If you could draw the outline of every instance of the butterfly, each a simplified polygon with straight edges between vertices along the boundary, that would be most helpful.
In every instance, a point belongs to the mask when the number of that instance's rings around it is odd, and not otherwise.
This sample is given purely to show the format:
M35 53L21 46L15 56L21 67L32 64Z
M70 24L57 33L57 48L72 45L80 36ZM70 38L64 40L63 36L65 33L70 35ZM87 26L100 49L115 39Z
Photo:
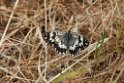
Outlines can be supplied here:
M80 51L78 50L82 50L89 46L89 42L85 37L78 33L67 31L69 32L60 31L52 30L54 31L46 32L45 29L41 29L43 30L40 32L42 32L42 36L45 42L54 47L57 52L57 53L62 54L66 54L68 51L71 55L75 55Z

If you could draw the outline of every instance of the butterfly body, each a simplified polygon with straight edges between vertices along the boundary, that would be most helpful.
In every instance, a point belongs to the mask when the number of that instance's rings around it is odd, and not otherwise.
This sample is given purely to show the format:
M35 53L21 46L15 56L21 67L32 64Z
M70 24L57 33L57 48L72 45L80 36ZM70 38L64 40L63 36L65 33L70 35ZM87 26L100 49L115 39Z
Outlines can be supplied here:
M69 52L73 55L75 55L80 51L78 50L82 50L86 48L89 44L88 40L84 37L78 33L70 32L71 31L66 32L56 31L55 30L50 32L46 32L45 30L43 31L42 32L43 39L49 44L52 45L59 54L67 54L65 53Z

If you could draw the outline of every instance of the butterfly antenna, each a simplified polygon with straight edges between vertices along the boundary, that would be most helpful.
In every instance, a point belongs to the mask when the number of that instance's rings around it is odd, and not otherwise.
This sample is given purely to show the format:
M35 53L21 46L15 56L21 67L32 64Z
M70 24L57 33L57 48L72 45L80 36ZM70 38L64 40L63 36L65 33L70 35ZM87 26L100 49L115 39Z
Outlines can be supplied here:
M74 16L72 16L69 21L69 23L68 30L66 31L70 32L72 28L72 24L74 19Z

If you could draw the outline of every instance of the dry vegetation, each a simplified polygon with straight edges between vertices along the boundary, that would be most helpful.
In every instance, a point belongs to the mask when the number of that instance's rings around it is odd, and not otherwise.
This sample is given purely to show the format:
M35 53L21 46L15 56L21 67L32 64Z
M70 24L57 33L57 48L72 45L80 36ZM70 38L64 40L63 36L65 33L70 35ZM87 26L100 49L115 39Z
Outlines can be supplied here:
M124 16L123 18L124 10L124 0L43 0L0 0L0 83L59 83L124 83ZM59 56L54 50L54 49L45 43L42 38L41 29L44 25L47 32L55 29L62 31L66 31L71 27L73 32L78 28L80 33L88 38L90 42L90 46L76 56L72 56L68 54Z

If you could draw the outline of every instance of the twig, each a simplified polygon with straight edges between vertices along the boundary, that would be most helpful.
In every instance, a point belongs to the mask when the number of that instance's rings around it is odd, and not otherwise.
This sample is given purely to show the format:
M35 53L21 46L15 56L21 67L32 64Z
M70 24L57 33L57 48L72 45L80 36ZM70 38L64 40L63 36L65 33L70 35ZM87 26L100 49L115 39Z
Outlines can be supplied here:
M14 14L14 12L18 4L19 0L16 0L15 5L14 4L13 10L11 14L7 24L4 32L2 37L0 41L0 47L2 44L6 34L9 27L9 25L11 21Z

